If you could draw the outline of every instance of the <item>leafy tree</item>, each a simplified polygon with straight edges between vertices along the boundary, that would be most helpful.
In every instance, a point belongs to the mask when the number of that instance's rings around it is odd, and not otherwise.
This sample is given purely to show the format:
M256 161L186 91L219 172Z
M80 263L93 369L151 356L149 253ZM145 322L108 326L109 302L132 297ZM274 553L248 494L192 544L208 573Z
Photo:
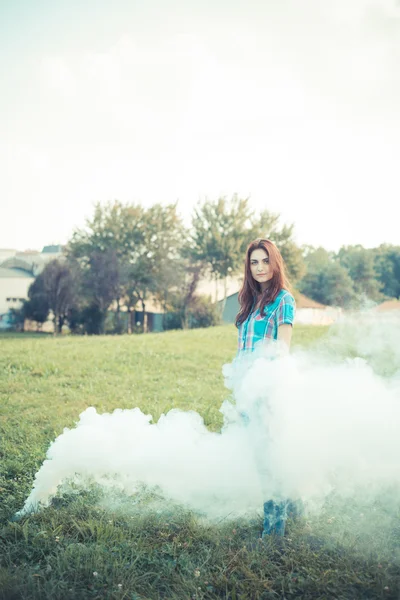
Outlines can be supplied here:
M54 335L60 332L63 323L67 316L68 312L75 302L76 294L76 277L72 267L67 261L56 259L48 263L45 267L40 276L43 281L43 286L49 307L53 314L54 324Z
M225 279L225 297L226 299L227 277L237 272L242 263L244 252L251 236L254 225L251 220L252 213L249 207L248 199L241 199L235 195L229 202L224 198L219 198L216 202L208 201L201 203L195 208L192 220L192 229L189 244L191 260L207 265L209 271L216 281Z
M141 302L143 313L146 313L146 301L160 291L165 283L164 273L171 261L175 260L185 239L185 232L175 204L167 205L156 204L147 209L138 204L134 205L125 205L119 202L103 206L97 203L93 219L87 219L85 229L75 231L67 251L83 265L86 278L90 270L93 271L89 281L93 283L94 270L90 257L112 251L115 258L115 275L119 276L113 281L114 298L119 312L121 303L125 305L129 313L129 330L132 330L132 315L137 303ZM85 289L90 291L90 285Z
M396 246L384 244L373 250L375 268L378 279L382 286L382 293L386 296L392 298L400 298L400 246Z
M325 270L310 272L306 274L299 284L299 288L301 292L320 303L333 306L350 307L355 299L355 294L352 281L345 268L335 261L326 266Z
M308 245L304 245L302 249L306 270L307 272L312 271L320 270L326 267L327 265L335 260L335 253L328 251L322 247L315 247Z
M28 290L28 300L24 301L23 305L21 309L25 319L34 321L37 323L38 329L41 329L42 325L47 321L50 309L48 298L45 290L43 277L40 273L31 284Z
M89 301L88 306L85 307L83 314L89 317L90 325L90 333L100 334L104 333L104 324L108 308L118 293L119 281L119 269L117 257L115 250L109 249L102 252L94 251L90 254L88 267L83 275L83 288L85 292L85 296Z
M333 254L320 247L318 248L307 247L304 249L305 259L305 263L307 270L306 274L299 283L299 290L306 295L322 304L335 306L348 307L355 301L355 292L353 282L349 275L347 270L339 262L335 260Z
M263 235L274 242L281 253L285 263L287 272L291 283L296 284L303 276L306 270L302 250L293 240L293 225L285 225L279 230L274 216L274 221L270 224L271 218L268 212L261 213L260 220L259 229L265 233Z
M132 273L131 282L135 284L135 292L142 306L144 327L146 332L145 320L146 300L150 297L157 298L162 290L174 284L174 279L167 278L167 274L171 272L171 267L177 264L183 250L187 234L180 217L177 212L177 203L169 205L154 204L145 212L144 219L145 226L142 252L133 265L134 269Z
M235 195L228 202L226 198L219 198L216 202L208 201L201 203L196 207L192 221L192 229L189 246L192 260L205 263L209 271L216 281L224 279L225 285L224 302L220 303L222 313L226 302L227 284L227 277L236 273L242 268L244 255L249 242L253 239L260 237L268 237L277 244L287 265L289 276L294 280L299 279L304 271L301 249L296 246L292 240L293 226L278 227L279 216L264 210L258 217L250 207L248 199L242 199Z
M144 208L138 204L125 205L118 201L104 205L96 203L93 217L86 219L85 228L75 230L67 248L67 254L74 257L82 263L88 263L93 252L103 252L113 250L118 259L130 258L136 256L138 249L142 247L144 238Z
M199 280L204 270L204 264L198 261L196 262L192 261L185 254L179 259L173 260L168 263L163 270L162 276L158 283L157 297L164 310L164 314L171 311L178 315L180 320L179 327L174 325L174 328L189 328L189 316L191 308L195 300L195 296Z
M86 220L85 227L74 232L67 248L68 256L78 261L81 267L83 280L82 293L84 300L82 318L88 318L88 328L91 333L103 331L106 311L110 304L115 300L117 307L117 320L118 322L121 303L130 298L128 305L129 311L134 294L131 290L131 283L128 277L132 266L143 251L145 230L145 210L140 204L125 205L118 201L103 205L96 203L93 217ZM99 260L103 260L106 271L102 275ZM114 297L109 299L109 291L113 289ZM109 273L112 265L114 269L113 274ZM95 282L94 295L91 286ZM108 305L107 309L103 306L106 301ZM135 305L139 299L135 296ZM103 254L103 259L98 258Z
M350 276L353 281L355 293L359 296L364 296L378 302L382 297L380 290L382 286L381 282L377 279L377 272L375 268L375 252L367 249L360 245L354 246L343 246L338 253L338 257L340 264L346 268Z

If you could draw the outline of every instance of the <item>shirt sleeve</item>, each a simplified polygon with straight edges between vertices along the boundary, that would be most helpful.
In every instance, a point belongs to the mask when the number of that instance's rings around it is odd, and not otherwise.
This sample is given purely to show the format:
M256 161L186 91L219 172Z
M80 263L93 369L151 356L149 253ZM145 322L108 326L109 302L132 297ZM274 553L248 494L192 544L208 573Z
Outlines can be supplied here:
M280 302L277 311L277 326L279 327L280 325L287 324L293 325L295 313L296 305L294 298L291 294L287 293L283 297Z

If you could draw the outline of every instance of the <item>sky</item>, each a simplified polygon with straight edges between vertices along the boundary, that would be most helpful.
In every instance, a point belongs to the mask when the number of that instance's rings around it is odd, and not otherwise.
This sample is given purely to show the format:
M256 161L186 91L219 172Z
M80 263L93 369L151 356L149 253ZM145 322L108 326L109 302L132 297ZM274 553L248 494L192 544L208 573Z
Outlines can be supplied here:
M394 0L176 0L56 2L47 0L0 0L0 80L0 248L41 249L45 244L66 243L76 228L83 228L97 202L139 202L145 205L176 202L187 225L197 202L235 194L249 198L255 213L266 209L281 215L281 224L293 224L296 242L336 250L343 245L360 244L371 248L383 243L399 244L400 190L400 1Z

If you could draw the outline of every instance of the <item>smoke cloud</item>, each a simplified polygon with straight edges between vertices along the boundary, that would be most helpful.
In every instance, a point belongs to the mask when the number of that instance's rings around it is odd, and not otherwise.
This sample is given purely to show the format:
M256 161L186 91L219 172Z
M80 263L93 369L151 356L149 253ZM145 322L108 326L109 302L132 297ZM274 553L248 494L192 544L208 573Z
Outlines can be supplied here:
M260 509L264 500L271 498L302 498L310 510L320 506L330 493L346 498L362 492L364 501L379 497L387 488L400 489L400 318L360 314L333 326L329 337L312 349L298 349L288 356L280 357L276 345L263 346L251 355L223 366L225 383L231 394L221 406L224 423L220 433L209 432L198 412L173 409L155 423L137 407L130 410L117 409L112 413L98 414L92 406L82 413L75 428L65 430L50 446L46 459L36 476L33 489L19 515L48 505L62 483L76 481L83 487L94 481L110 491L117 489L127 495L135 494L142 486L157 486L166 498L185 505L211 518L249 514Z

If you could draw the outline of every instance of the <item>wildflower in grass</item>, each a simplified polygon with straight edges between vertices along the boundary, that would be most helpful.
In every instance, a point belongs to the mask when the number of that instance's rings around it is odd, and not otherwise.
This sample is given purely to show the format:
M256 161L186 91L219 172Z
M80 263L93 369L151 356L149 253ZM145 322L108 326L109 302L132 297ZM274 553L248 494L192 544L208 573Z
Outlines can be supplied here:
M58 543L60 539L59 536L56 536L55 539L56 542Z
M194 572L195 577L200 577L200 570L196 569Z
M385 591L389 591L389 587L387 586L385 586L384 589Z
M122 584L120 582L117 587L121 589L122 588Z
M93 576L96 577L98 576L98 572L94 571L96 572L93 572Z

